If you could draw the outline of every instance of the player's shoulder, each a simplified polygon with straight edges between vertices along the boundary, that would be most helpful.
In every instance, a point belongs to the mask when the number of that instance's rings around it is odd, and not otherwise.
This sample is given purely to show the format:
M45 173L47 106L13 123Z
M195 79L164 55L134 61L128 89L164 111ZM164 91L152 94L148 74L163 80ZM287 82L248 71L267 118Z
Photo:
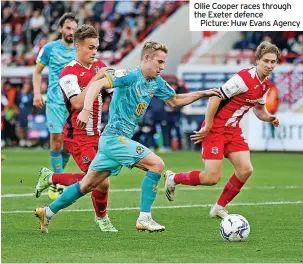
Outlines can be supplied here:
M107 67L107 66L103 61L99 59L95 59L92 65L93 67L104 68L102 67Z
M237 76L238 75L243 79L254 79L257 73L256 71L256 67L249 67L251 68L247 68L240 70L241 71L237 72Z
M167 82L160 76L160 75L156 77L155 81L157 85L158 88L160 88L164 86L166 84L169 86Z
M141 70L137 67L133 68L125 69L120 69L112 70L107 72L111 77L114 80L121 78L122 78L128 82L126 83L130 83L138 79L140 71Z
M73 60L65 66L61 72L60 77L61 79L64 76L69 75L67 74L77 75L79 71L79 69L78 64L76 60Z
M50 52L54 47L58 46L58 40L54 41L52 41L44 45L42 48L43 49L46 51Z

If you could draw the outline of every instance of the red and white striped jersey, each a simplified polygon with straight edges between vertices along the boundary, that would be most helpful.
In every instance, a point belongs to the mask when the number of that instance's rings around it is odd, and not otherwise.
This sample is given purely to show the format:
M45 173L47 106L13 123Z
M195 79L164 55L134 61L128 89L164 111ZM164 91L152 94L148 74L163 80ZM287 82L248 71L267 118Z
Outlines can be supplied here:
M242 118L249 110L249 109L257 104L266 104L266 95L269 88L271 84L267 76L263 82L261 82L257 74L256 66L248 69L244 69L240 71L232 77L220 88L221 92L225 95L226 99L222 101L215 116L212 128L235 127L239 126L239 123Z
M64 99L69 115L67 119L65 124L63 133L65 138L72 138L77 135L100 136L101 123L102 105L102 97L100 92L93 104L92 111L91 109L89 119L85 129L80 128L76 123L77 117L81 110L74 109L71 104L70 99L75 96L81 93L86 87L99 69L106 66L103 62L96 60L88 67L84 66L75 60L73 60L62 70L59 81L61 89L64 95Z

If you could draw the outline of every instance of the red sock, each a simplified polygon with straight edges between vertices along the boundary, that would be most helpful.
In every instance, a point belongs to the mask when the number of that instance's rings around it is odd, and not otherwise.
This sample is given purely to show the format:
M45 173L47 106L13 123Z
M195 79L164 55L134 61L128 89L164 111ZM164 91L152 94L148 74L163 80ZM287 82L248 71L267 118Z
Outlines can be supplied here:
M79 181L84 177L85 173L54 173L52 176L52 183L55 184L59 184L67 186L71 185Z
M201 185L199 177L200 171L190 171L188 172L183 172L175 174L174 180L176 184L190 185L192 186Z
M229 202L233 200L234 197L238 194L245 183L241 182L236 176L234 173L224 187L223 191L219 198L217 202L218 205L225 207Z
M96 216L102 218L100 217L105 217L107 214L107 210L106 212L107 207L108 197L108 192L103 192L99 190L95 189L92 192L91 197L95 210Z

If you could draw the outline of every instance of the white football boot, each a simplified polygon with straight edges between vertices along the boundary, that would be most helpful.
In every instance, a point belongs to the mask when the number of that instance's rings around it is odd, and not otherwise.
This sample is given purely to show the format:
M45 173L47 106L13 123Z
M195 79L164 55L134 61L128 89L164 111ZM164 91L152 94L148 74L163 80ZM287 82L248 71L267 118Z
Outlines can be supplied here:
M175 197L175 193L176 185L174 181L175 172L174 174L171 170L167 170L164 174L165 181L165 185L164 190L166 196L169 201L174 201Z
M210 211L209 214L211 218L222 218L222 219L228 215L228 211L223 207L219 205L217 203L212 206Z
M139 217L136 222L136 227L138 231L143 231L156 232L160 232L165 231L165 226L161 225L154 221L150 215L145 215L147 216Z

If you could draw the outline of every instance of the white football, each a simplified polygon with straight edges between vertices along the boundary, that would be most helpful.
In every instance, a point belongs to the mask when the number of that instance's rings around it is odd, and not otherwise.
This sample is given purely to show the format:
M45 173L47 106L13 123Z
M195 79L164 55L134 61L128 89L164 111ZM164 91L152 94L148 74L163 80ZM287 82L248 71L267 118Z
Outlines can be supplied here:
M250 226L246 218L240 215L236 214L231 214L229 215L228 215L221 221L220 226L220 233L223 239L227 241L234 242L244 241L248 238L250 231Z

